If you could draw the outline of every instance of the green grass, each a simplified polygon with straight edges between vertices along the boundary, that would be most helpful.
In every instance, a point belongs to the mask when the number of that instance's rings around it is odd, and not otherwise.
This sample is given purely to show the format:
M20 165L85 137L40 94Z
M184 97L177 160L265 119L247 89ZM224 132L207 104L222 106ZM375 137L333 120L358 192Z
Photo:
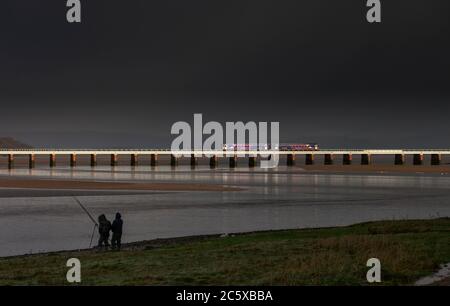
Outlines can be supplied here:
M72 257L80 258L82 265L82 285L366 285L366 261L373 257L380 259L382 266L382 284L387 285L411 284L419 278L437 270L440 264L450 262L450 218L416 221L386 221L360 224L349 227L265 232L244 234L223 238L216 237L187 241L182 241L161 247L136 250L125 250L121 252L97 252L93 251L69 252L0 259L0 285L66 285L66 260Z

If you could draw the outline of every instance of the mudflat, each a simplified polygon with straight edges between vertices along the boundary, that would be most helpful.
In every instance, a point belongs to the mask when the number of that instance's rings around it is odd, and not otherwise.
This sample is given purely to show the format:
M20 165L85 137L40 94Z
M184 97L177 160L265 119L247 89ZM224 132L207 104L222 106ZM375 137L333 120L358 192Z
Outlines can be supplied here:
M92 190L137 190L180 191L237 191L241 190L240 188L223 186L216 184L202 184L180 183L150 183L140 182L136 183L122 182L92 181L72 180L36 179L13 178L0 178L0 188L13 188L46 189L69 189Z

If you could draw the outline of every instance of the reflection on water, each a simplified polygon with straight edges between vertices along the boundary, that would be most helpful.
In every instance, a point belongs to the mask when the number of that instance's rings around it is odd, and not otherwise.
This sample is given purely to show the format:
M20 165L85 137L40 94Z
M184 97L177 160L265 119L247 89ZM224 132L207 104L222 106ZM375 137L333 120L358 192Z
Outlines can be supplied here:
M193 171L188 167L180 167L174 170L169 167L159 167L152 170L146 166L132 168L123 166L115 168L112 172L110 167L97 167L94 172L90 167L43 169L18 169L0 171L0 175L34 177L129 181L212 183L243 187L245 191L235 192L150 192L143 194L121 195L87 195L79 197L92 214L106 213L110 219L119 210L125 218L124 242L156 238L216 233L223 233L273 229L343 225L372 220L410 218L428 218L440 216L450 216L450 178L445 176L372 175L314 174L305 173L302 169L281 167L274 171L270 170L240 168L233 170L227 168L212 170L201 167ZM48 196L0 198L0 256L52 250L86 248L89 244L92 226L89 219L71 197L55 196L49 192Z

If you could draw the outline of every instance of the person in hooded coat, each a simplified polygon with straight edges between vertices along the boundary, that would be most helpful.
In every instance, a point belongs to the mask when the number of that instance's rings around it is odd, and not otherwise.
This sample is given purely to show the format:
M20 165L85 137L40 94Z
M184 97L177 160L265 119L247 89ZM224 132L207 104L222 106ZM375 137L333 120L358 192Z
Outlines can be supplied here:
M120 213L116 213L116 215L115 219L112 224L112 238L111 240L112 248L120 250L121 246L121 239L122 235L123 221Z
M109 245L109 238L111 227L111 222L105 218L107 217L103 214L98 217L99 229L99 233L100 237L98 243L98 248L102 248L104 245L106 249Z

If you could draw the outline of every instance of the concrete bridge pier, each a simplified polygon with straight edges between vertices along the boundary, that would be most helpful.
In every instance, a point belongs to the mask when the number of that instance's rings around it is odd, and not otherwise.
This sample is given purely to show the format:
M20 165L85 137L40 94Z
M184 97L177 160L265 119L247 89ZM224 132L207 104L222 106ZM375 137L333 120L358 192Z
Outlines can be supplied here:
M97 164L97 158L96 154L91 154L90 157L90 165L91 167L95 167Z
M431 157L431 165L440 165L441 163L441 155L439 154L432 154Z
M190 160L190 164L192 168L195 168L198 164L198 160L196 156L194 155L196 154L191 154Z
M8 154L8 168L11 169L13 168L14 164L14 155L12 154Z
M351 165L352 163L352 154L344 154L343 157L343 165Z
M155 154L151 154L151 167L153 167L157 166L158 156Z
M362 154L361 157L361 165L370 165L372 161L372 158L370 154Z
M212 169L216 168L218 164L218 160L217 156L213 155L215 156L210 157L210 168Z
M250 156L249 159L249 168L253 168L256 167L256 157L254 156Z
M136 154L131 154L130 159L130 165L133 167L138 165L138 155Z
M327 165L333 165L334 157L332 154L325 154L324 157L324 164Z
M237 156L235 155L236 156L229 157L229 167L232 168L236 168L237 166Z
M170 163L171 167L176 167L178 164L178 157L174 155L171 155L171 159Z
M405 155L403 154L395 154L395 165L404 165L405 163Z
M423 164L424 156L423 154L414 154L413 159L413 165L421 165Z
M49 166L51 167L55 167L56 165L56 154L50 154L49 159Z
M118 165L118 154L111 154L111 167L114 167Z
M29 154L29 164L28 162L29 166L29 169L33 169L35 166L35 154Z
M287 157L287 166L294 166L295 164L295 155L293 154L288 154Z
M314 163L314 155L312 154L306 154L305 159L305 164L308 165L313 165Z
M70 154L70 167L75 167L76 165L76 155L74 154Z

